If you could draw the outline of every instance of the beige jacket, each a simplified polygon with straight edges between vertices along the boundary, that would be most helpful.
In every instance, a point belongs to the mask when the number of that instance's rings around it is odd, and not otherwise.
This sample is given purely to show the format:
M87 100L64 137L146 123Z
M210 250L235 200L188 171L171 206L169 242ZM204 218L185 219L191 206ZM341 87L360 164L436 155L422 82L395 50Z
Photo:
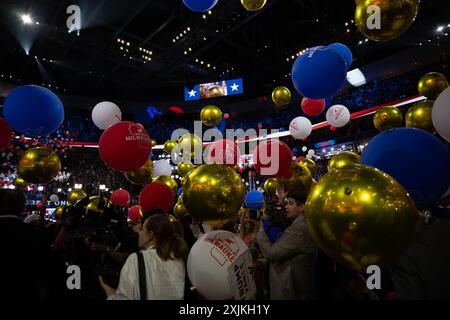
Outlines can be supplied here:
M257 242L263 255L268 261L270 270L269 279L271 300L310 300L315 298L314 281L314 272L317 253L317 248L308 232L304 216L301 216L294 221L292 225L285 230L282 235L273 245L264 231L260 231L257 235Z

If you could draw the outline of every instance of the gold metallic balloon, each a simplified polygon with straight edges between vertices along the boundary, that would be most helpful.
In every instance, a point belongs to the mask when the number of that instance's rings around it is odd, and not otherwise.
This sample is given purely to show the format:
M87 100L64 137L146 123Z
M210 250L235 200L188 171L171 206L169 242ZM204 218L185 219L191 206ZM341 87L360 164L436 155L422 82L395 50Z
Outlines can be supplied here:
M17 190L23 190L27 187L28 183L23 179L21 177L17 177L13 180L12 185L14 185Z
M212 226L221 226L231 219L236 216L244 201L244 197L245 189L240 177L235 171L225 165L213 164L205 164L193 170L190 174L186 176L186 181L183 190L183 202L191 216L196 220Z
M178 218L184 217L184 216L188 215L188 212L184 204L179 202L175 205L175 206L173 211L175 216Z
M222 111L217 106L213 105L206 105L202 110L200 116L202 123L206 126L211 127L219 125L222 120Z
M303 165L308 168L311 173L314 174L317 167L316 163L311 159L307 158L299 162L302 166Z
M154 170L153 162L149 159L142 167L134 171L129 172L125 173L126 178L132 183L136 185L145 185L150 182L152 181Z
M55 220L59 221L62 217L63 212L66 206L62 205L64 206L60 206L56 208L54 212L54 216Z
M339 262L343 263L361 272L365 272L368 265L380 265L395 262L408 246L412 240L418 215L414 202L402 186L393 178L379 170L372 167L359 165L350 165L336 170L332 171L322 178L312 190L305 206L305 216L309 231L313 238L322 250Z
M313 178L311 173L309 169L305 166L299 163L293 162L291 166L292 172L292 177L288 179L284 178L277 178L278 185L283 185L286 192L296 192L306 196L308 196L309 193L313 184Z
M194 165L192 163L188 162L181 162L178 166L178 172L181 177L185 177L190 171L194 169Z
M375 41L389 41L398 37L408 30L414 21L418 13L420 0L360 0L357 5L355 15L355 20L359 31L365 35L366 37ZM374 11L373 8L379 7L378 11Z
M177 203L183 203L183 192L178 198Z
M164 145L164 150L169 154L171 154L172 150L177 146L177 142L172 140L168 140Z
M449 85L447 78L443 74L435 72L431 72L423 76L420 80L418 84L418 90L420 94L428 98L428 99L435 100Z
M172 178L168 176L159 176L154 179L153 182L159 182L167 185L173 191L174 195L176 195L178 190L178 185L176 181Z
M360 164L360 156L357 154L353 152L345 151L335 156L329 161L328 166L328 171L330 172L333 170L341 168L347 165L356 164Z
M152 148L156 146L157 144L156 140L154 138L153 140L152 138L151 143Z
M32 148L25 151L20 157L17 170L20 176L26 181L30 183L46 183L55 178L60 170L61 166L60 160L56 153L47 148Z
M281 86L279 86L274 89L272 93L272 99L275 104L279 107L285 106L291 103L291 93L289 89L285 87Z
M403 122L403 116L400 110L395 107L390 106L388 107L384 107L376 111L373 120L375 128L380 131L384 131L395 128L401 127Z
M85 208L90 211L93 211L97 213L103 213L105 208L108 208L110 204L108 200L107 199L103 197L102 199L102 201L100 196L91 196L89 199L89 203Z
M69 205L75 205L78 201L87 197L87 193L85 191L81 190L73 190L68 196L67 200Z
M430 100L426 100L417 103L408 110L406 114L406 127L418 128L427 131L431 133L435 133L436 131L433 124L432 119L432 109L435 101Z
M191 159L202 155L203 153L203 144L202 139L198 136L194 134L189 133L184 135L180 138L178 142L178 146L183 156L191 154L190 155Z
M267 0L241 0L241 2L245 9L249 11L257 11L263 8L266 4Z
M274 178L269 178L264 184L264 188L267 193L267 194L271 195L275 195L276 193L277 188L278 184L277 180Z

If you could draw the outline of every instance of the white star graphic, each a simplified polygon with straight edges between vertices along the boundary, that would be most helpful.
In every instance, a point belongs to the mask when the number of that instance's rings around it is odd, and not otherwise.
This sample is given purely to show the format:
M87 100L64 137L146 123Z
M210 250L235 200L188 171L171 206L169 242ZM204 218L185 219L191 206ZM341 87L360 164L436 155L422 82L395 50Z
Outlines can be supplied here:
M238 91L239 85L235 84L237 83L232 83L234 84L231 86L232 91Z
M196 96L197 92L198 91L196 91L192 89L192 90L188 92L189 96L189 98L192 98Z

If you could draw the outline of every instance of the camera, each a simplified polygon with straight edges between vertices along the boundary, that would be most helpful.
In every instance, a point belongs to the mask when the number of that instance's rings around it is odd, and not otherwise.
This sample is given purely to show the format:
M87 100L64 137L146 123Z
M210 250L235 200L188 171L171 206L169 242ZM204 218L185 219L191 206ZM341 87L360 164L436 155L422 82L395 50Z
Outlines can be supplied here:
M274 227L278 228L283 231L292 224L291 220L287 218L284 206L283 206L277 202L272 202L268 203L267 208L265 212L265 216L267 217L267 221L269 222L269 228L273 228Z

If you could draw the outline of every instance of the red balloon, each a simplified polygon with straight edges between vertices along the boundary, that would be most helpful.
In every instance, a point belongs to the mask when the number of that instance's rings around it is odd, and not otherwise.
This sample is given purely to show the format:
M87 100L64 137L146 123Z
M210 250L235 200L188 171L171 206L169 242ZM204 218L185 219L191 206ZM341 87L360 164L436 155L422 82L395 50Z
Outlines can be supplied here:
M335 130L336 132L337 128L333 126L330 126L330 130L334 132Z
M165 184L157 182L149 184L143 188L140 194L139 198L139 202L143 212L149 212L156 209L160 209L166 213L174 206L174 196L173 192L170 187Z
M240 158L240 153L239 149L237 145L233 140L228 140L225 139L214 142L209 148L208 160L213 163L220 164L224 164L231 168L235 167L238 163Z
M224 115L224 119L229 119L229 117L230 117L228 113L225 113Z
M138 205L136 205L132 207L128 210L128 213L129 219L133 221L134 222L140 222L143 216L142 215L141 207Z
M151 154L151 140L148 134L142 125L133 122L123 121L115 124L108 128L101 136L99 144L99 150L101 159L111 168L118 171L127 172L136 170L142 167L147 161Z
M324 111L326 104L326 100L324 99L312 99L304 97L302 101L301 106L302 109L305 114L309 116L315 116L319 115Z
M9 125L4 119L0 117L0 151L4 150L9 144L10 144L12 136L12 131Z
M111 196L111 203L114 205L123 207L127 207L129 206L130 198L130 193L127 191L123 189L119 189L119 190L114 191Z
M253 166L257 172L266 177L290 177L292 174L291 170L292 154L290 148L283 142L276 140L266 140L259 144L257 148L253 152Z

